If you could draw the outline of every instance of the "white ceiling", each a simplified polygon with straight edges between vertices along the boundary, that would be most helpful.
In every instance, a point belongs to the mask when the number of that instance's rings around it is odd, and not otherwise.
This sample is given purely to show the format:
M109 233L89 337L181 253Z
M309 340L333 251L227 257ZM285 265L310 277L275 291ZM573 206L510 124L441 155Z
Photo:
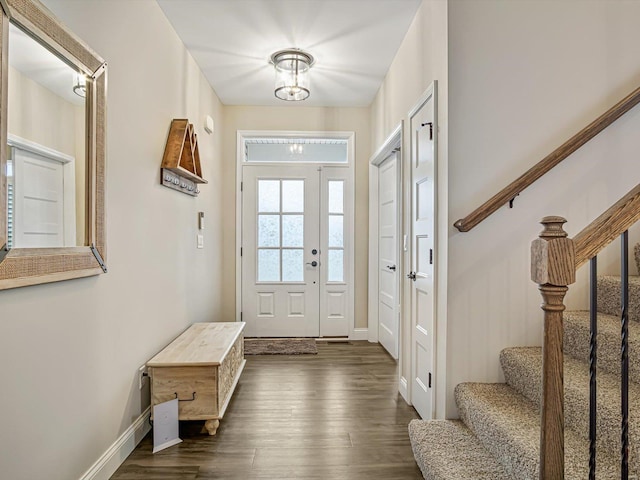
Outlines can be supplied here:
M76 72L58 57L13 24L10 24L9 33L9 64L24 75L71 103L78 106L84 105L85 99L73 93L73 89Z
M227 105L285 105L298 104L308 106L367 106L372 102L422 0L157 0L161 8L196 61L222 102ZM311 85L311 96L303 102L286 102L275 98L273 91L275 75L269 59L272 52L291 47L300 48L312 54L317 60L310 73Z

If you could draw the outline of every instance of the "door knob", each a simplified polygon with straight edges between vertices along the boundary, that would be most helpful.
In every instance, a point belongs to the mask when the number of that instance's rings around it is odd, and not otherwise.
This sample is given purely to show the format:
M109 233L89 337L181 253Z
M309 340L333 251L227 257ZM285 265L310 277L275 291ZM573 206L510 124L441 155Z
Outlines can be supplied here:
M385 267L392 271L396 271L396 267L395 265L391 265L391 266L388 265Z
M315 267L318 265L318 262L314 260L315 261L305 263L308 265L312 265L310 266Z
M407 274L407 278L408 278L414 281L416 280L416 273L412 271L411 272Z

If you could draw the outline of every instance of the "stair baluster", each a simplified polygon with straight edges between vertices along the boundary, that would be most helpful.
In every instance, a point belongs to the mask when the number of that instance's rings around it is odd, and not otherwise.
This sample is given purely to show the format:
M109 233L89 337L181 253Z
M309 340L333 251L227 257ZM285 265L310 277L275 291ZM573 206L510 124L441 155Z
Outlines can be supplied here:
M629 469L628 465L629 455L628 414L629 409L628 400L629 378L628 334L629 281L628 258L629 249L628 244L628 230L621 235L621 480L627 480L629 475Z
M597 255L590 260L590 338L589 361L589 377L590 381L589 388L589 480L595 480L596 463L597 417L597 383L596 379L597 369L597 313L598 309L597 302Z

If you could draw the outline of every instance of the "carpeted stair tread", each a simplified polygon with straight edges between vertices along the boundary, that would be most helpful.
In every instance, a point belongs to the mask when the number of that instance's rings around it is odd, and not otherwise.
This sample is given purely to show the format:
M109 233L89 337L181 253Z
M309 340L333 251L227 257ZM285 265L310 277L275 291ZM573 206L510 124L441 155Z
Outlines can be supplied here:
M534 402L539 409L542 385L542 349L538 347L505 348L500 355L500 360L507 383L518 392ZM565 356L564 369L564 381L565 425L571 428L583 438L588 440L589 424L589 365L571 357ZM620 448L620 385L619 376L599 370L597 377L597 398L598 414L597 429L600 448L606 448L612 456L617 456ZM632 471L640 472L640 462L636 446L640 446L640 402L631 401L630 405L629 426L630 454L630 467ZM630 382L629 395L631 399L640 398L640 384Z
M619 316L621 309L621 276L599 276L597 282L597 289L598 311L610 315ZM640 276L629 276L629 319L635 322L640 322Z
M598 317L598 369L618 375L620 370L620 347L621 343L620 324L620 318L600 313ZM590 340L589 311L566 311L564 315L564 353L585 362L589 362L589 344ZM636 383L640 383L640 322L629 322L629 360L630 364L629 373L630 380Z
M486 480L511 480L497 460L487 451L473 434L461 421L437 420L412 420L409 425L409 434L414 456L423 475L426 480L442 480L463 479Z
M519 480L537 480L539 476L539 439L540 433L539 410L534 403L505 384L462 383L455 388L456 401L463 421L478 438L484 446L503 466L507 474ZM588 478L588 442L570 429L565 429L565 480L583 480ZM616 459L604 449L598 449L597 470L597 478L611 479L620 477Z

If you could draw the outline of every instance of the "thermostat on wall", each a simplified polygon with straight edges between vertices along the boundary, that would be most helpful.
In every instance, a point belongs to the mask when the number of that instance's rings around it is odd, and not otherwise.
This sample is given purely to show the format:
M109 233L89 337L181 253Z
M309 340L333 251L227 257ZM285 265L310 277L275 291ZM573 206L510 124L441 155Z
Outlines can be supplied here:
M212 134L214 131L214 122L211 116L207 115L205 119L205 124L204 128L207 133Z

